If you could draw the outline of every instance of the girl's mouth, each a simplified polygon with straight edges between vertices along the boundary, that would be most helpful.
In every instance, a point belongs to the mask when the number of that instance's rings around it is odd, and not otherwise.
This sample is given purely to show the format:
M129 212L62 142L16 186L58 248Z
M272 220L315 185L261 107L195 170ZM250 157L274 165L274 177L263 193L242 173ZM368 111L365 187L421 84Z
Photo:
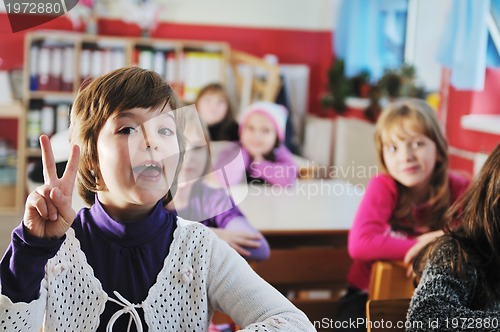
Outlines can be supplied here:
M419 170L419 166L410 166L412 167L407 167L403 169L404 174L405 173L410 173L408 174L414 173Z
M161 177L162 173L162 169L160 165L157 163L144 163L144 164L134 167L132 170L136 177L140 177L144 179L155 180Z

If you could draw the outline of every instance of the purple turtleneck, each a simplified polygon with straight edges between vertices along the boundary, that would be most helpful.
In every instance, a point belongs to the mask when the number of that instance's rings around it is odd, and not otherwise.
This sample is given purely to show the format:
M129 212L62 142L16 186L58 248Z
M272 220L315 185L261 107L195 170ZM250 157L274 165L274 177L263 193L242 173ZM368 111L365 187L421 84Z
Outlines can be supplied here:
M156 281L157 276L163 266L173 240L173 233L176 227L176 215L163 209L162 200L156 204L150 215L143 220L131 223L123 223L113 220L106 212L96 198L96 202L90 209L86 208L79 211L72 227L90 266L93 268L95 276L101 283L105 292L111 297L115 297L112 291L117 291L132 303L140 303L146 298L149 290ZM0 263L1 292L15 302L30 302L38 297L41 282L45 274L44 268L48 260L56 254L65 239L56 240L40 239L29 236L22 224L13 231L11 243ZM101 323L98 331L103 331L112 314L118 310L120 306L108 301L104 312L100 318ZM115 324L115 330L123 331L127 328L128 317L122 316Z

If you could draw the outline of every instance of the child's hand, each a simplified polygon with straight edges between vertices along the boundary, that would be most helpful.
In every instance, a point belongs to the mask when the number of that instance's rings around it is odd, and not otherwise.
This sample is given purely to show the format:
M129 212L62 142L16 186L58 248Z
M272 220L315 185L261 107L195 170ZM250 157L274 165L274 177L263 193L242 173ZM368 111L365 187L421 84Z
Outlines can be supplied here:
M61 238L66 232L71 225L76 216L75 212L72 208L72 196L80 155L79 146L73 145L69 159L63 177L59 179L57 176L55 162L49 138L45 135L41 135L40 141L42 152L43 172L45 181L43 186L38 187L28 196L25 207L23 222L30 235L40 238Z
M218 237L226 242L242 256L250 256L251 253L243 247L252 248L258 248L260 245L260 241L262 237L260 234L256 233L241 231L233 231L224 229L216 228L210 228L215 232Z
M434 231L426 233L425 233L417 237L417 242L409 249L404 258L404 262L409 264L410 263L411 263L420 251L422 249L429 243L433 241L445 233L441 230L436 230L438 231Z

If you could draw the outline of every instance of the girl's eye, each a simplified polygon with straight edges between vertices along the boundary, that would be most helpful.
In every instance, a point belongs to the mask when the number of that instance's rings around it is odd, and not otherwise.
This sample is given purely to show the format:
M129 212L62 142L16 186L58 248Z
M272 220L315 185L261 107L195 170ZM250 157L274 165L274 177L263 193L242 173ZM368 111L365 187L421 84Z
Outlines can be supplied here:
M414 141L411 143L411 147L414 149L424 146L424 142L422 141Z
M271 132L272 131L268 128L265 128L261 131L265 134L267 134Z
M388 145L387 147L386 145L386 150L387 152L392 153L396 152L397 149L396 146L392 145Z
M125 127L121 129L118 132L118 134L127 135L129 135L138 131L135 128L131 127Z
M175 133L172 129L168 128L162 128L158 130L158 133L161 135L167 136L171 136L175 134Z

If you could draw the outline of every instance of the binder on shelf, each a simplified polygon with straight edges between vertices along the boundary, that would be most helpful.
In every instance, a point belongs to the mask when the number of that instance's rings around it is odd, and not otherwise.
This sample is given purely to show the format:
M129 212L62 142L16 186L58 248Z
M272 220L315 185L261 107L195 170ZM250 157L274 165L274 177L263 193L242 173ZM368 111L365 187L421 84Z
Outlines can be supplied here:
M30 108L27 115L27 146L31 148L39 148L39 137L41 134L41 110L37 108Z
M29 57L30 57L29 66L29 77L30 81L29 88L30 91L37 91L38 89L38 82L39 78L38 74L39 70L38 68L39 54L40 49L39 45L35 44L32 44L30 48L30 52Z
M103 50L99 49L93 49L91 53L90 68L90 77L94 78L98 77L103 74Z
M91 50L89 49L82 49L80 55L80 73L79 71L80 77L80 82L82 82L91 77Z
M41 46L39 54L39 60L37 68L38 68L38 90L46 91L50 90L50 56L51 52L49 47L45 46Z
M126 63L126 59L124 50L122 49L116 49L112 50L112 64L115 66L111 69L116 69L120 68L125 67Z
M54 134L55 128L55 120L54 107L49 105L44 105L41 110L41 133L50 136Z
M142 68L150 70L153 70L153 52L151 49L147 48L143 48L139 50L138 65Z
M184 85L183 98L188 101L194 101L196 98L200 90L207 84L221 81L222 63L222 55L218 53L190 51L185 53L184 62L185 60L185 69L184 76L180 77L184 79Z
M70 46L63 48L63 68L61 78L62 83L61 88L62 91L68 91L68 92L73 90L74 74L74 70L75 60L74 62L75 53L74 48Z
M58 104L56 107L56 133L62 132L66 131L69 127L69 116L68 105L66 104Z
M165 66L165 54L163 51L157 50L154 52L153 65L153 70L159 74L165 79L166 79Z
M166 80L174 89L178 82L177 83L177 78L175 70L176 66L176 60L175 53L173 52L169 52L166 54L165 67L166 74L165 76Z
M114 68L112 60L113 60L112 55L113 57L112 50L108 48L102 50L102 60L103 64L102 68L102 72L105 73L112 71Z
M203 71L206 76L202 76L201 85L202 87L208 84L216 82L220 82L222 79L221 75L222 71L222 62L223 64L222 54L218 53L205 53L203 59Z
M49 82L49 86L48 90L53 91L62 91L62 82L63 60L63 49L60 47L51 47L50 50L51 57L50 62Z
M196 68L197 62L197 58L196 60L197 54L194 52L184 52L183 63L184 68L183 72L183 76L180 77L183 85L183 92L182 97L186 100L194 100L197 95L196 86L196 82L197 78L200 73Z

